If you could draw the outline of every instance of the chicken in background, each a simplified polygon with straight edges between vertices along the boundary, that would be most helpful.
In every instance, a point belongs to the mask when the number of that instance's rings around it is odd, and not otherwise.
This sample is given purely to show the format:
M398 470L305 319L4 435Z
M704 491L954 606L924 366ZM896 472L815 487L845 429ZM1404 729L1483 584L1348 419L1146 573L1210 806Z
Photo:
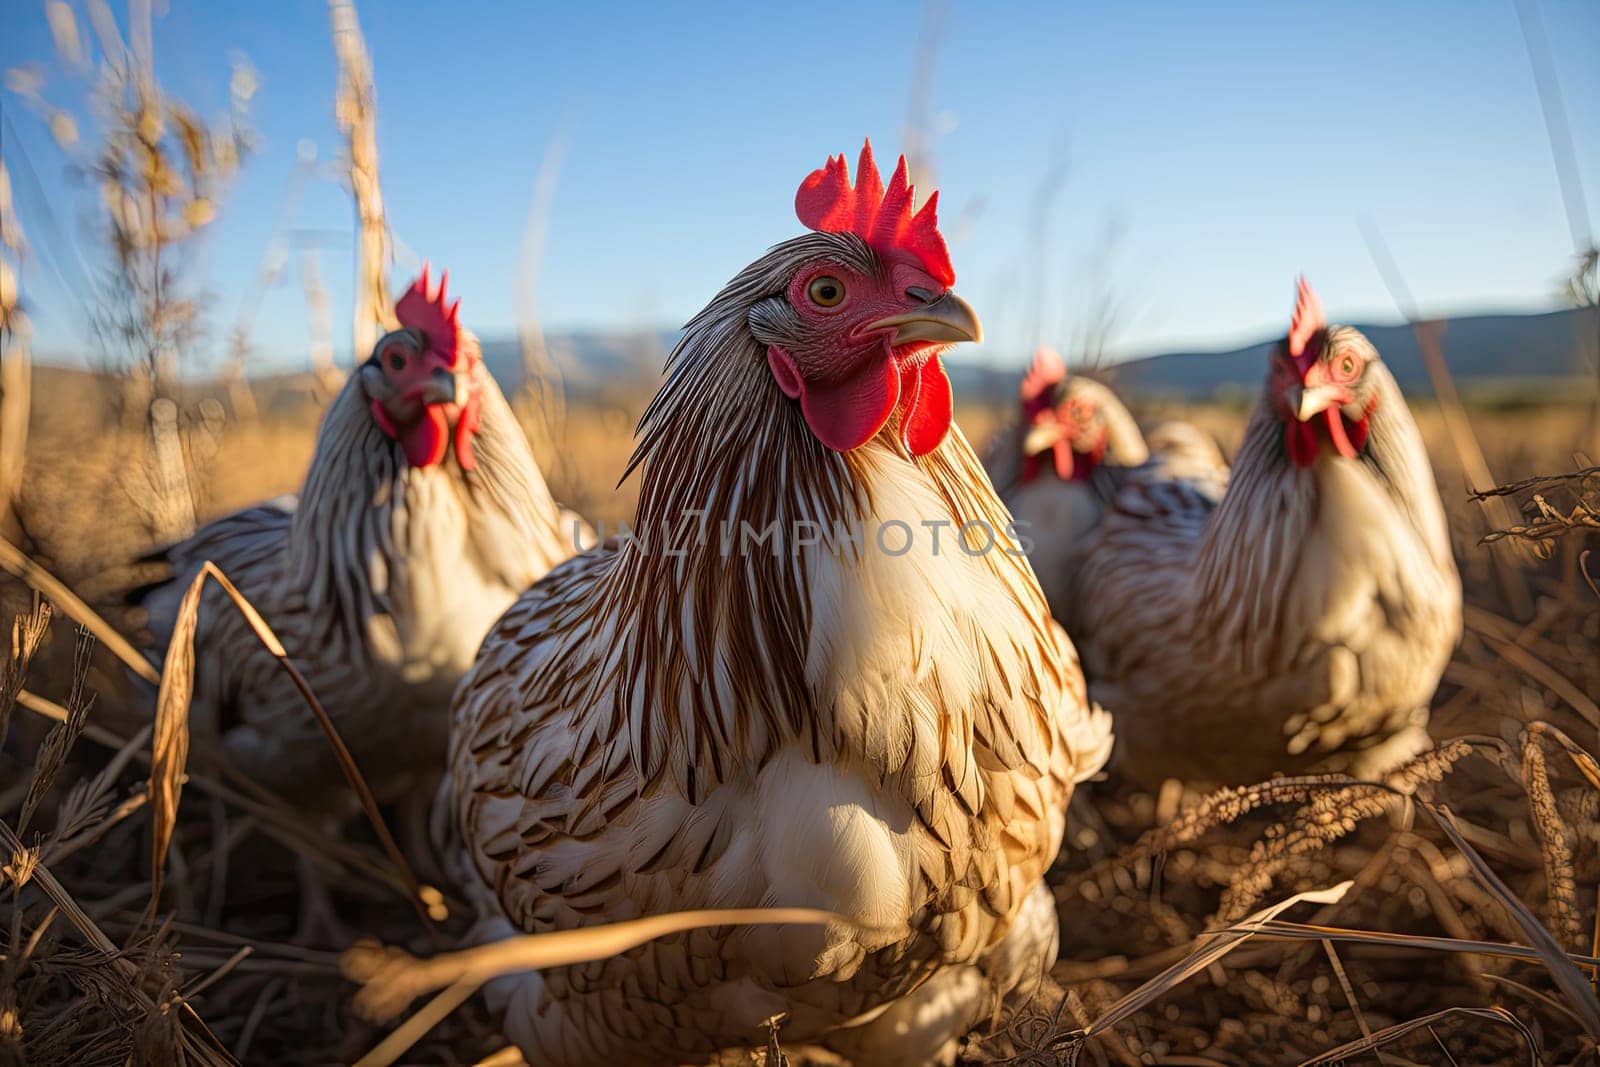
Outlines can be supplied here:
M1229 464L1215 438L1192 423L1180 420L1168 420L1155 425L1146 436L1151 458L1139 468L1139 477L1163 480L1189 480L1200 490L1219 500L1225 491L1229 473Z
M804 180L795 203L809 234L781 242L738 274L688 325L643 421L632 466L641 478L635 529L677 531L672 545L621 539L564 564L519 599L490 635L455 701L449 777L442 790L481 941L686 909L787 905L829 908L852 921L823 927L748 927L663 939L599 962L504 977L489 987L491 1005L528 1062L547 1065L695 1063L766 1043L767 1021L782 1014L784 1044L822 1046L865 1066L951 1062L959 1039L1011 994L1027 994L1056 958L1057 910L1042 877L1059 850L1073 785L1097 771L1111 747L1108 717L1087 707L1076 656L1018 550L958 551L952 529L973 522L1001 535L1009 518L953 418L943 351L981 334L974 312L949 290L955 280L931 198L915 213L903 158L885 192L867 145L853 187L842 155ZM922 524L948 524L940 551ZM779 544L754 543L747 532L772 529Z
M1017 421L994 432L983 459L998 494L1018 521L1017 528L1028 546L1028 555L1055 618L1064 617L1073 560L1086 534L1096 525L1104 509L1103 469L1137 466L1149 459L1149 449L1136 421L1109 387L1080 374L1069 374L1060 356L1052 348L1040 347L1019 386L1020 412Z
M1320 303L1302 279L1289 334L1270 357L1267 380L1219 503L1218 487L1179 472L1164 477L1158 463L1126 482L1084 548L1067 601L1066 624L1082 648L1092 695L1115 715L1119 743L1113 766L1148 787L1172 776L1196 783L1251 783L1279 771L1338 770L1374 777L1428 747L1428 705L1461 630L1461 592L1442 507L1423 443L1397 384L1366 337L1350 327L1326 325ZM1199 448L1181 431L1175 444Z
M506 399L482 363L478 340L459 323L460 302L447 303L445 278L431 291L427 269L395 306L401 328L383 337L332 402L322 422L301 493L224 517L147 559L166 563L169 577L135 592L158 648L166 649L182 597L203 560L215 561L269 622L325 707L380 802L427 800L443 771L451 691L472 663L485 633L516 596L573 552L588 528L554 502ZM214 585L205 595L195 638L196 673L191 715L196 730L219 737L227 759L244 775L337 824L354 811L354 800L325 736L284 672ZM326 893L303 866L300 940L321 941L341 936Z

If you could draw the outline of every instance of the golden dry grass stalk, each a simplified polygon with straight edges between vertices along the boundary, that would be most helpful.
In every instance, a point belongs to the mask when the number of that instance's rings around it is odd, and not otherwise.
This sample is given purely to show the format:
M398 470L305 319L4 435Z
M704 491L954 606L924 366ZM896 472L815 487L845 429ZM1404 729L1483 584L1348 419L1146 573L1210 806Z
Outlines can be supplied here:
M393 330L398 324L390 297L387 274L391 253L391 241L386 222L379 176L376 130L377 105L371 62L353 0L328 0L334 45L339 67L339 86L336 102L336 117L346 137L346 168L357 211L359 253L352 340L357 359L372 350L381 331Z

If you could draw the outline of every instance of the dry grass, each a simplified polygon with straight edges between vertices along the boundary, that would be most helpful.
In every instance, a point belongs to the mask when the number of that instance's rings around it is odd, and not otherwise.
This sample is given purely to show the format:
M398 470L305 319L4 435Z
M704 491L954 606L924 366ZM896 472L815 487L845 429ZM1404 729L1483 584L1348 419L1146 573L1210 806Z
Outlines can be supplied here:
M1435 702L1436 749L1381 786L1332 777L1283 780L1203 798L1139 793L1118 782L1097 783L1075 801L1056 885L1066 936L1048 994L969 1044L970 1059L1032 1063L1595 1062L1596 883L1600 881L1600 709L1600 604L1579 569L1584 521L1542 537L1546 558L1517 571L1534 609L1519 616L1481 540L1490 535L1432 409L1418 405L1451 515L1468 594L1467 634ZM185 761L151 733L154 687L130 681L124 668L8 582L0 586L0 611L22 615L0 677L0 723L11 722L0 760L0 890L12 898L0 969L0 1061L273 1062L475 1062L502 1047L479 1001L446 970L445 987L385 1046L387 1026L363 1019L336 954L286 943L297 919L292 858L304 852L334 876L345 921L399 950L430 957L462 928L460 903L439 899L450 914L439 937L415 911L416 890L370 828L338 841L250 783L233 779L196 738ZM21 503L34 554L124 631L137 624L111 597L138 548L137 502L103 492L125 441L100 398L44 377L38 390ZM263 392L260 417L221 438L212 505L217 512L294 488L309 457L316 412L303 391ZM633 487L611 488L627 457L643 390L598 407L570 410L550 448L565 456L555 488L594 518L614 523L630 513ZM1585 411L1552 405L1532 410L1473 410L1472 420L1494 470L1516 480L1571 469ZM1584 506L1592 475L1512 490L1530 528ZM1186 411L1232 448L1243 423L1239 409ZM960 413L969 437L981 443L999 414L974 408ZM152 898L152 878L165 866L165 886Z

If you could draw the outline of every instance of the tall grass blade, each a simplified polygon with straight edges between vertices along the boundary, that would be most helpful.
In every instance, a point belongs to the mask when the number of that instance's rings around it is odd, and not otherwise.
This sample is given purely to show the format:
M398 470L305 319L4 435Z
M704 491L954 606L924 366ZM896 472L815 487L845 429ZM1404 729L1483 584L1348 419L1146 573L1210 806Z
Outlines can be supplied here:
M1207 969L1262 930L1268 922L1287 909L1302 902L1329 904L1340 901L1354 883L1346 881L1326 889L1307 891L1291 896L1253 914L1244 920L1225 929L1201 936L1189 954L1120 999L1093 1021L1082 1033L1081 1037L1090 1037L1108 1030L1200 972Z
M1529 1067L1538 1067L1537 1042L1521 1021L1508 1010L1498 1007L1485 1008L1451 1007L1414 1019L1391 1025L1362 1038L1346 1043L1300 1063L1299 1067L1316 1067L1320 1065L1347 1061L1357 1053L1377 1050L1382 1045L1445 1018L1460 1016L1484 1019L1515 1028L1520 1034L1528 1051Z
M1480 882L1491 892L1528 939L1583 1026L1585 1033L1600 1045L1600 999L1552 934L1521 901L1463 836L1452 813L1445 807L1423 803L1423 806L1466 859Z
M133 673L152 685L160 684L160 673L126 638L72 592L68 587L35 563L14 545L0 536L0 567L49 599L72 619L90 630L99 641L125 663Z
M148 785L151 813L151 889L148 913L153 916L159 905L167 854L175 828L190 745L189 712L194 680L194 645L199 609L207 573L203 567L192 579L180 603L163 666L154 717Z

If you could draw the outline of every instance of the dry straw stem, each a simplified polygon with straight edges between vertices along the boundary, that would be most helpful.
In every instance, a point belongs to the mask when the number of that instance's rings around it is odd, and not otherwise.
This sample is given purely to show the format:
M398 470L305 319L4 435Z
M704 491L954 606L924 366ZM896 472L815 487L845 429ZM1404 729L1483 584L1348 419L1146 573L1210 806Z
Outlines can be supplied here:
M1565 751L1578 771L1594 789L1600 790L1600 763L1588 752L1570 738L1564 731L1546 722L1537 721L1527 724L1526 733L1533 737L1554 742Z
M0 873L14 881L18 888L30 881L38 885L55 907L77 930L85 942L103 957L104 962L116 973L123 984L122 992L148 1014L165 1013L174 1005L156 1003L145 989L138 966L108 937L43 863L24 846L14 830L0 819L0 843L12 858L10 866ZM179 1000L185 1019L201 1030L197 1036L187 1025L182 1030L183 1049L199 1063L235 1063L190 1004ZM18 857L31 856L19 871Z
M14 545L0 536L0 567L52 601L75 621L89 630L100 643L112 651L136 675L152 685L160 685L161 675L122 635L91 609L64 584L35 563Z
M193 578L181 602L164 662L153 725L148 791L151 802L151 888L148 915L153 915L159 904L167 854L176 823L189 750L190 735L188 717L194 677L194 640L201 594L210 564L209 560Z
M425 926L444 917L442 898L435 888L421 886L383 820L375 798L336 727L268 624L219 568L209 560L202 564L182 601L169 648L158 703L150 782L154 826L152 909L159 892L161 872L176 816L188 748L188 708L193 686L194 657L193 644L203 584L208 577L220 584L257 638L283 668L326 735L345 776L358 797L388 857L405 882L411 900Z
M473 995L480 983L464 977L451 984L438 994L355 1063L354 1067L387 1067L395 1062L433 1028ZM519 1053L514 1062L523 1063Z
M1081 1042L1107 1031L1160 998L1193 976L1207 969L1265 928L1265 924L1290 907L1303 902L1330 904L1340 901L1354 883L1347 881L1326 889L1301 892L1274 904L1225 929L1202 935L1187 955L1120 999L1086 1027L1065 1037Z
M1550 543L1570 535L1600 531L1600 466L1587 466L1570 472L1538 476L1481 491L1469 488L1472 499L1483 501L1525 492L1533 494L1525 510L1531 513L1526 522L1516 523L1508 519L1482 537L1482 543L1493 543L1508 539L1526 544L1542 555L1548 555ZM1559 490L1571 499L1570 506L1563 508L1551 502L1548 495L1554 490Z
M34 773L20 813L17 830L19 834L25 833L39 804L54 783L70 751L87 724L88 713L96 695L86 690L86 683L94 639L80 626L76 644L71 687L65 717L47 736L36 754Z
M1600 476L1600 466L1589 466L1575 471L1549 475L1538 475L1482 490L1473 489L1469 485L1469 494L1473 500L1481 500L1491 497L1512 495L1530 490L1561 486L1592 477Z
M372 864L367 855L345 841L320 835L297 818L288 804L245 779L240 779L239 784L253 792L249 795L203 774L190 772L185 783L239 808L258 821L263 832L296 854L315 849L320 855L360 874L363 878L388 884L401 893L409 892L404 882L386 866ZM142 750L150 737L154 726L147 724L129 739L90 723L82 735L96 744L120 753L132 749L132 758L146 765L151 762L151 756ZM23 689L16 702L33 712L61 723L67 719L67 709L56 703Z
M35 603L30 614L16 616L13 621L9 656L0 665L0 744L7 735L10 715L21 695L31 663L47 632L51 613L49 602L41 599Z
M1396 787L1354 779L1338 773L1277 778L1253 785L1221 788L1208 794L1168 823L1151 829L1129 848L1064 881L1056 891L1062 899L1083 895L1113 872L1196 841L1215 827L1235 822L1261 808L1292 803L1305 805L1294 820L1303 824L1310 815L1326 816L1330 808L1325 795L1334 790L1344 800L1373 794L1402 800L1424 781L1439 781L1454 764L1480 744L1473 739L1457 738L1418 755L1390 775ZM1320 834L1324 841L1331 841L1348 832L1352 825L1336 809ZM1305 834L1274 841L1272 855L1300 840ZM1242 889L1249 868L1235 871L1232 881ZM1258 845L1257 861L1268 858L1267 847ZM1252 897L1234 914L1241 914L1257 899Z
M349 978L364 985L354 1003L359 1014L378 1022L392 1017L418 996L464 982L475 988L494 978L522 971L559 967L605 959L663 936L709 927L770 924L853 925L850 920L833 912L807 908L757 908L683 911L570 930L523 935L422 960L401 949L365 942L352 947L344 956L344 971Z
M266 622L219 568L207 560L182 602L186 610L195 587L209 575L223 588L257 637L285 670L324 731L346 777L356 793L387 854L424 923L444 918L442 899L436 888L421 886L379 813L376 801L332 721ZM137 675L171 695L171 709L180 707L162 675L112 627L64 585L11 544L0 537L0 566L55 602L110 649ZM270 795L246 782L248 787L260 794L254 802L217 784L208 784L208 791L220 797L237 802L259 814L269 814ZM170 758L178 753L173 748L163 766L163 783L172 775L172 789L181 791L182 762ZM192 648L187 654L187 681L183 683L184 698L181 707L186 711L192 684ZM91 738L119 748L123 740L101 730ZM187 714L182 716L183 748L187 754ZM151 798L167 787L152 782ZM189 639L192 644L194 620L189 621ZM176 641L182 629L182 618L173 635ZM174 718L172 727L176 729L176 710L166 712ZM158 718L164 706L158 695ZM175 816L177 792L173 793L173 812ZM158 822L156 837L163 833ZM177 745L176 737L168 745Z
M1519 739L1522 755L1522 778L1540 843L1547 889L1547 908L1550 928L1564 947L1572 948L1581 944L1582 916L1576 894L1577 882L1574 862L1575 840L1572 831L1561 818L1547 768L1545 749L1537 735L1525 729Z
M347 136L348 176L356 204L359 229L358 275L353 324L353 344L356 354L372 351L381 328L387 332L398 325L388 291L387 269L392 242L386 224L380 184L376 140L376 100L371 61L352 0L329 0L333 41L339 67L339 83L335 111L341 129Z
M21 489L31 402L32 379L30 353L31 324L19 304L19 272L27 245L14 209L9 173L4 160L0 158L0 530L9 524Z
M1600 999L1573 962L1548 930L1519 899L1464 837L1454 816L1446 807L1423 803L1422 808L1429 812L1445 834L1467 860L1475 876L1495 897L1535 950L1590 1039L1600 1045Z
M1354 929L1273 919L1259 923L1252 935L1262 941L1335 941L1400 949L1414 949L1435 952L1483 954L1526 962L1543 962L1546 957L1537 949L1518 945L1472 939ZM1579 954L1562 954L1575 966L1594 966L1600 958Z
M1461 466L1468 476L1469 484L1494 484L1495 480L1456 388L1440 341L1443 325L1437 322L1413 322L1413 328L1422 357L1440 406L1440 412ZM1490 527L1506 525L1512 517L1511 509L1502 502L1488 498L1481 498ZM1513 589L1520 589L1523 599L1527 596L1525 581L1519 572L1512 577ZM1520 555L1526 560L1526 553L1515 553L1513 559Z
M1516 641L1508 638L1497 616L1469 604L1464 610L1465 621L1501 659L1557 694L1575 711L1594 726L1600 727L1600 706L1577 685Z
M1528 1063L1533 1067L1538 1066L1537 1043L1533 1035L1519 1019L1508 1010L1498 1007L1485 1008L1453 1007L1434 1012L1419 1018L1395 1024L1358 1039L1326 1051L1311 1059L1303 1061L1298 1067L1308 1067L1345 1061L1359 1053L1376 1050L1382 1045L1441 1020L1457 1016L1482 1019L1512 1027L1518 1031L1528 1050Z
M1372 257L1396 305L1411 324L1425 368L1436 397L1445 429L1469 484L1489 485L1497 484L1455 385L1441 342L1443 323L1423 320L1402 273L1378 228L1369 222L1361 226ZM1502 587L1516 617L1527 618L1533 607L1523 568L1535 557L1526 547L1513 543L1492 554ZM1489 529L1508 527L1515 518L1509 505L1501 500L1482 500L1482 519Z
M558 467L566 463L564 451L555 445L566 430L566 410L561 365L551 356L543 331L538 306L538 289L553 210L555 192L570 138L571 122L562 122L547 145L535 177L528 218L523 237L516 278L517 302L517 330L524 371L523 391L531 401L536 441L541 454L551 454ZM555 473L546 468L547 477Z

